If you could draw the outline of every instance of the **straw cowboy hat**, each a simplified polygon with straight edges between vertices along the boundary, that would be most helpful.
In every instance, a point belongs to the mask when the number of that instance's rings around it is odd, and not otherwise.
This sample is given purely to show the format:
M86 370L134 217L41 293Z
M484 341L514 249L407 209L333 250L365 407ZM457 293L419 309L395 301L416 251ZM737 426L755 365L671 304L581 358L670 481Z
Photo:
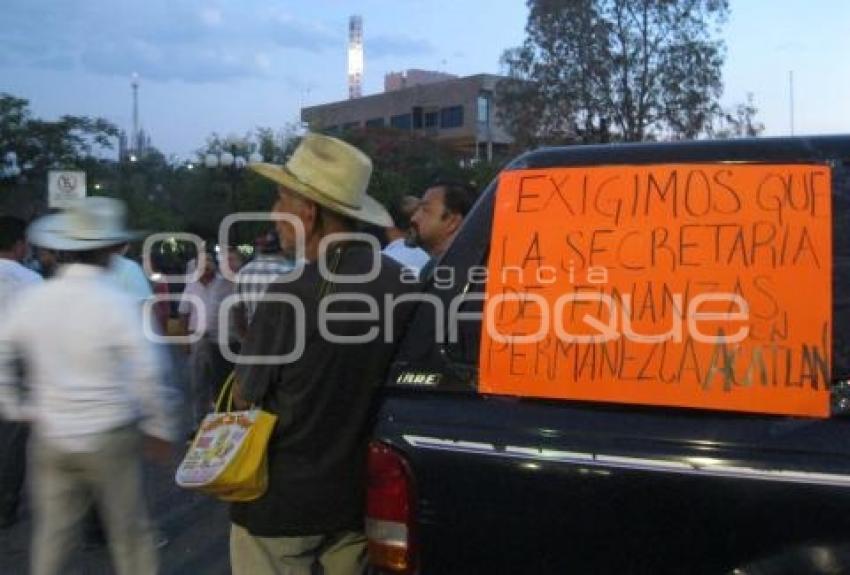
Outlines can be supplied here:
M103 197L85 197L72 204L67 211L42 217L31 224L27 233L29 242L34 245L60 251L85 251L123 244L139 235L125 228L126 207L124 203L115 199Z
M258 163L250 166L255 172L335 212L359 221L383 227L392 227L393 221L386 209L375 199L366 194L372 170L372 163L369 157L356 148L338 139L309 132L304 138L285 166L267 163Z

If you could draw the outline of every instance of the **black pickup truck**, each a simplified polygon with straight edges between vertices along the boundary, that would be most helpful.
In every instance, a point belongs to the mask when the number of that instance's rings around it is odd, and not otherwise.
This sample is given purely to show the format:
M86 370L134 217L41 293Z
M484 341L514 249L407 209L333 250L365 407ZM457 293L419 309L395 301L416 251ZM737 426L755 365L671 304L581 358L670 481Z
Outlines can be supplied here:
M436 277L426 292L444 304L420 303L390 372L370 454L370 493L367 528L372 566L377 573L467 574L658 573L850 573L850 399L846 389L850 366L848 301L850 244L850 136L546 148L519 156L482 194L438 268L451 282ZM564 169L652 171L653 166L689 166L756 170L745 180L772 166L816 168L829 175L820 222L819 239L792 239L776 233L774 248L758 253L758 238L706 239L705 259L715 262L715 274L760 266L777 273L774 302L793 310L791 321L805 331L806 322L822 322L829 347L820 359L804 342L803 368L790 359L757 364L756 395L723 408L724 397L735 398L744 376L703 369L700 376L714 398L702 405L703 387L683 377L669 385L686 391L675 398L643 392L660 382L599 366L599 378L589 383L567 363L541 384L522 380L522 373L533 374L533 357L525 353L516 373L483 372L485 330L479 315L492 288L468 271L479 265L496 271L494 220L501 194L518 193L500 186L513 171L536 176ZM776 189L788 192L767 193L769 170L758 188L743 186L737 193L738 206L753 206L745 231L770 218L757 210L778 212L786 199L789 207L783 225L817 214L802 203L818 195L813 186L794 198L790 179L776 178ZM539 221L558 217L566 238L589 238L594 230L570 234L588 226L573 203L573 213L556 214L561 197L518 191L543 207ZM681 278L701 253L693 234L677 244L679 266L661 266L653 270L632 270L636 276L651 274ZM653 200L662 207L654 212L646 204L647 230L683 187L683 177L669 187L656 181ZM561 246L577 268L606 260L603 242L583 252L569 239ZM460 294L464 316L453 339L440 332L440 320ZM795 413L793 394L773 405L772 394L789 390L814 399L816 413ZM620 248L640 250L640 224ZM733 214L732 195L715 203L719 212ZM827 278L815 298L808 289L812 277ZM822 309L824 301L831 307L824 317L808 318L805 309ZM709 380L726 375L735 380L730 387ZM609 239L626 228L625 219L610 229ZM791 335L758 336L778 344ZM619 384L629 390L621 402L615 394ZM681 373L685 360L676 359L672 370ZM752 301L756 317L762 304Z

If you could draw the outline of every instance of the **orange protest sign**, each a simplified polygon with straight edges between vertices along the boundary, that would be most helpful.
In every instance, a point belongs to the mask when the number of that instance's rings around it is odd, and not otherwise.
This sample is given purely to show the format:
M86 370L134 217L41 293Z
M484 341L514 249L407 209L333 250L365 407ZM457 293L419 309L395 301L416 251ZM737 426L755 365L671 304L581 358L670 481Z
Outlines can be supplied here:
M831 173L825 165L712 164L617 166L510 171L501 174L495 206L482 337L479 390L483 393L826 417L829 413L832 295Z

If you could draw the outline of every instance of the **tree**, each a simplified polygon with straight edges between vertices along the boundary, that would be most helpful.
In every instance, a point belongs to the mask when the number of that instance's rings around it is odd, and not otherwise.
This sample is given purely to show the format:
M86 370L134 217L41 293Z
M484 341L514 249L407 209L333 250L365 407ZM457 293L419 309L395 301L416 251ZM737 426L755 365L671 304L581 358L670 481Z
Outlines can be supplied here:
M694 137L706 130L722 88L721 73L724 50L723 42L714 37L715 28L727 18L728 0L528 0L529 16L526 28L527 37L522 46L506 50L501 59L509 77L499 85L497 107L502 121L520 144L605 142L611 139L638 141L655 138L664 130L680 137Z
M710 135L715 138L757 137L765 130L764 124L756 120L758 109L755 104L753 94L748 92L746 102L739 103L731 110L725 110L718 107L709 131Z
M118 128L106 119L81 116L65 115L55 121L49 121L33 118L27 100L4 93L0 93L0 151L14 150L21 164L27 163L37 170L43 170L55 165L72 164L83 158L91 157L95 151L104 148L109 149L113 147L113 139L118 137Z
M0 198L0 209L29 218L46 208L45 192L47 170L56 167L81 167L85 164L95 163L98 150L111 148L118 133L116 126L104 119L79 116L65 115L55 121L50 121L34 118L29 107L28 100L5 93L0 93L0 159L10 152L15 152L18 165L25 170L19 178L0 179L0 188L3 192Z
M255 152L259 153L265 162L282 164L292 152L300 139L297 124L288 124L277 130L270 127L258 127L253 132L241 136L233 135L224 136L214 133L207 137L205 145L197 150L197 157L200 168L181 174L181 192L175 199L175 211L183 215L187 229L207 239L216 238L221 221L232 212L268 212L276 197L276 189L274 184L247 169L245 165L208 169L204 167L207 154L228 152L247 160ZM242 222L234 225L234 238L242 242L249 241L269 228L271 224L267 222Z
M405 195L419 196L435 179L449 179L467 183L479 189L489 183L502 166L483 162L473 163L462 161L462 155L446 143L431 137L392 128L361 128L346 131L341 137L364 152L372 159L373 171L368 192L384 205L389 206Z

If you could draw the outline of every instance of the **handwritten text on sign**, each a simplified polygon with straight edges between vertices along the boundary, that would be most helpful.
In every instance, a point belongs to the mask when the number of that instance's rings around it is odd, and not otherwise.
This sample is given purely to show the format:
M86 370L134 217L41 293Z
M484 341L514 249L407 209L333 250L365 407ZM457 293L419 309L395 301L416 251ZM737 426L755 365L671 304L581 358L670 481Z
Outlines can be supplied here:
M828 416L831 342L831 185L829 168L819 165L696 164L547 169L507 172L501 175L495 210L480 363L480 391L487 393L818 416Z

